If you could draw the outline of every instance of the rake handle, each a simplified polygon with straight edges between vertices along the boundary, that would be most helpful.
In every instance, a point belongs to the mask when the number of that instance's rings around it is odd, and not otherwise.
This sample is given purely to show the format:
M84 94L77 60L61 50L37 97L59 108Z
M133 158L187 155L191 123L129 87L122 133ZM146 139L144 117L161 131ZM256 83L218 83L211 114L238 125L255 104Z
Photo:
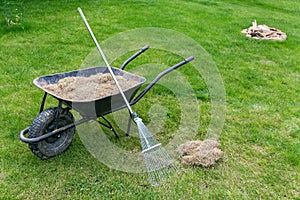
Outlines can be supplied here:
M133 111L127 99L114 74L111 67L108 62L97 40L93 32L88 23L82 10L78 6L78 10L89 32L100 54L105 64L108 68L111 75L120 93L121 94L131 115L133 114Z

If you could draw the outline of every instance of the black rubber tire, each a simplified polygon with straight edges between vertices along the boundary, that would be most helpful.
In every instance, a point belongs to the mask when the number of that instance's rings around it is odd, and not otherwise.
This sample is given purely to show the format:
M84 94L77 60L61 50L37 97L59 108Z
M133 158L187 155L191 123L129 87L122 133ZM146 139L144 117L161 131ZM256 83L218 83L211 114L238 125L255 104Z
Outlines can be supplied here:
M47 159L55 156L63 152L68 148L72 141L75 133L75 127L66 130L55 136L46 139L36 143L29 144L29 147L34 154L42 159ZM54 130L48 130L55 121L56 117L57 107L51 108L45 110L38 115L33 121L29 129L28 138L35 138ZM71 112L67 109L61 109L60 117L59 121L58 128L65 126L74 122L74 118Z

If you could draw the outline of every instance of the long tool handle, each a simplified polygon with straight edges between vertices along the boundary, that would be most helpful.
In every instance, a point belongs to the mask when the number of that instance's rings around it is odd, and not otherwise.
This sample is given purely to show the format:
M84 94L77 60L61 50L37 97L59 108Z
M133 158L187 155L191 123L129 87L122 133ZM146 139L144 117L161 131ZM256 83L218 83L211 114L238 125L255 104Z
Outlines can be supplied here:
M110 73L112 76L115 82L117 87L123 98L130 113L131 114L133 114L133 111L127 99L114 74L111 67L110 66L100 46L97 41L97 40L92 31L85 17L81 8L78 8L78 10L89 32L99 52L100 53L105 64L108 68Z

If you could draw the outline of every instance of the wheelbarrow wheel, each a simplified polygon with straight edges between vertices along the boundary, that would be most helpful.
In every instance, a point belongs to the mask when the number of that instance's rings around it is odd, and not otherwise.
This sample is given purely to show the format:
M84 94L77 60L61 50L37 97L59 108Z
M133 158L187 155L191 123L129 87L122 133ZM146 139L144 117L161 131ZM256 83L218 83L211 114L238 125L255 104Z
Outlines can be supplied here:
M29 147L34 154L42 159L47 159L55 156L63 152L68 148L72 141L75 133L75 127L72 127L54 136L48 138L39 142L29 144ZM28 138L35 138L45 134L49 132L53 131L53 125L56 121L57 106L54 108L50 108L45 110L38 115L33 121L29 129ZM67 109L60 109L60 116L57 128L63 127L69 124L74 123L74 118L71 112Z

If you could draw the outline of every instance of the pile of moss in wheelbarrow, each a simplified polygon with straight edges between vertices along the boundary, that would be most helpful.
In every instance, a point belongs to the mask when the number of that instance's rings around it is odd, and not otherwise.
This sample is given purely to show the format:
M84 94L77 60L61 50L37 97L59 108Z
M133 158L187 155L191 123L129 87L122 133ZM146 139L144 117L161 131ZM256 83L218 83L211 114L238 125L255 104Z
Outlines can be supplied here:
M99 74L92 75L88 77L80 76L68 77L61 79L56 83L43 86L44 89L50 91L54 92L58 96L64 99L81 100L91 100L98 99L118 93L118 89L112 77L109 73L97 73ZM139 83L135 79L129 80L126 79L121 76L117 75L116 77L122 88L124 90L128 89Z

